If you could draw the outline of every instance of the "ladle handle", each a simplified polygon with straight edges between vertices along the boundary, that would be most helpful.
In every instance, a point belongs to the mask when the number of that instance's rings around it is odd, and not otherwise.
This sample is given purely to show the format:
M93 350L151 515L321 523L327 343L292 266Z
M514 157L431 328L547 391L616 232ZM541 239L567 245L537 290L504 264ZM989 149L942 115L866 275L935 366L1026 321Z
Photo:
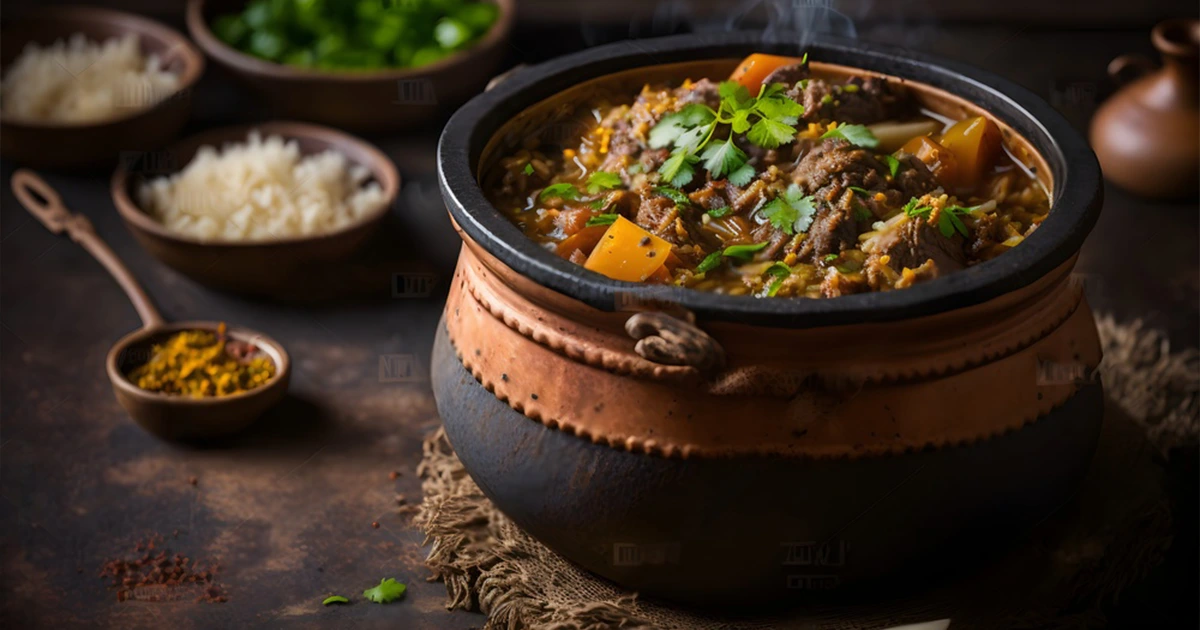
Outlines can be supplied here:
M101 263L122 288L134 306L146 328L155 328L164 324L164 319L140 284L112 249L97 235L91 222L83 215L71 212L65 207L56 191L37 174L29 169L19 169L14 174L11 181L14 194L26 209L54 234L67 233L72 240L79 244Z

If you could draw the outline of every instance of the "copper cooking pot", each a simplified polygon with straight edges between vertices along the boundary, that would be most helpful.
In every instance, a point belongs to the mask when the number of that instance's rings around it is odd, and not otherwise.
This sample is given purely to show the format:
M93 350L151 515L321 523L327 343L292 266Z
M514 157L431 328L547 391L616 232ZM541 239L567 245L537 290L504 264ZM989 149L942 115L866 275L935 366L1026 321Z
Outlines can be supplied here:
M1101 202L1100 171L1087 145L1045 102L1007 81L967 66L881 46L828 39L806 48L817 74L876 73L904 79L924 106L948 116L989 115L999 124L1011 154L1034 170L1053 198L1052 214L1025 243L995 259L909 289L828 299L758 299L620 282L583 270L533 243L486 201L478 174L531 134L551 132L596 91L636 93L645 82L724 76L749 52L800 55L794 43L764 43L758 34L724 33L625 42L599 47L523 70L463 107L447 125L439 146L439 174L446 205L464 241L433 355L433 387L449 438L473 479L507 516L551 548L591 571L642 593L723 606L828 594L828 589L911 576L907 568L950 556L960 561L996 552L1062 504L1078 485L1095 448L1102 415L1102 389L1094 373L1102 355L1090 310L1071 272L1081 244L1097 218Z

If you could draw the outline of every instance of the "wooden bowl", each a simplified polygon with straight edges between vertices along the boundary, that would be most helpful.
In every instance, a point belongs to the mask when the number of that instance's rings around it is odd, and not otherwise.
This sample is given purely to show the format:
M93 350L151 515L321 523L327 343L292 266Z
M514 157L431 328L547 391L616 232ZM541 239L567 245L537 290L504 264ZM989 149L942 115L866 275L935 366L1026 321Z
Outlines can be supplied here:
M258 388L225 397L196 398L152 392L141 389L125 376L128 372L150 358L152 345L182 331L205 330L216 332L219 322L191 321L170 323L152 328L144 328L126 335L113 346L106 358L106 370L119 403L142 428L159 437L171 440L188 440L227 436L242 431L285 396L290 379L290 360L286 351L278 342L255 331L235 326L227 328L228 338L255 344L274 364L276 371L274 376Z
M153 20L122 12L89 7L40 8L5 21L0 39L0 67L6 68L17 58L28 43L47 45L81 32L91 40L102 40L134 32L139 39L143 53L158 54L166 68L179 75L179 91L146 109L131 108L121 116L100 122L78 124L53 122L39 123L15 120L0 110L0 153L4 158L32 167L50 169L74 169L103 166L116 162L125 154L157 149L175 138L188 119L191 107L191 91L204 70L204 56L181 34Z
M515 0L494 0L500 9L498 20L487 34L472 47L433 64L413 69L392 69L358 72L343 72L302 68L269 62L232 48L215 36L208 26L214 17L239 11L246 5L245 0L189 0L187 7L187 25L192 38L220 65L229 70L266 102L275 116L313 121L356 131L376 131L410 127L438 118L480 91L500 67L513 22Z
M304 123L278 121L210 130L190 137L162 152L148 155L144 162L120 164L111 179L111 192L117 210L139 243L162 262L203 285L234 292L267 296L292 295L313 269L346 259L356 251L378 227L394 202L400 186L400 177L392 161L370 143L336 130ZM244 142L251 130L258 130L263 136L278 135L298 142L302 154L309 155L332 149L343 154L352 162L366 167L384 192L385 202L378 210L355 223L330 233L262 241L204 240L172 231L150 216L135 201L137 188L146 180L171 174L184 168L203 145L219 147L231 142Z

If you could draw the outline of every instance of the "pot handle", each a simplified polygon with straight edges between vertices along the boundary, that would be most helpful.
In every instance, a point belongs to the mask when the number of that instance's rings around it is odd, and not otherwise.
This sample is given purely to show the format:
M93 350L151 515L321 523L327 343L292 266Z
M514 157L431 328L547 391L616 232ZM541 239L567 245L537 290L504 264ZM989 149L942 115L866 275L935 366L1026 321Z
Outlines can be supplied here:
M520 70L528 67L527 64L522 63L516 65L509 69L491 78L486 85L484 91L486 92L491 90Z
M1121 85L1155 70L1157 66L1147 57L1140 54L1125 54L1112 59L1107 68L1107 73L1114 82Z
M662 312L646 311L634 314L626 321L625 330L636 341L635 350L645 360L665 365L693 367L703 374L711 374L724 367L726 359L725 352L720 344L691 321L685 321Z

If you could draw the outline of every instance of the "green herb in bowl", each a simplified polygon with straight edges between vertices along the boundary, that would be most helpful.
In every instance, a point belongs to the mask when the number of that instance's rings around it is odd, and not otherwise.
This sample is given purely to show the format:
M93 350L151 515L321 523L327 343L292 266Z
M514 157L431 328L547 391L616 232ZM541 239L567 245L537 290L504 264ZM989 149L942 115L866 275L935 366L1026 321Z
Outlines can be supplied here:
M240 13L223 15L212 22L212 31L225 43L241 51L269 61L300 67L339 70L372 70L426 66L472 46L490 30L499 17L499 7L491 2L471 0L251 0Z

